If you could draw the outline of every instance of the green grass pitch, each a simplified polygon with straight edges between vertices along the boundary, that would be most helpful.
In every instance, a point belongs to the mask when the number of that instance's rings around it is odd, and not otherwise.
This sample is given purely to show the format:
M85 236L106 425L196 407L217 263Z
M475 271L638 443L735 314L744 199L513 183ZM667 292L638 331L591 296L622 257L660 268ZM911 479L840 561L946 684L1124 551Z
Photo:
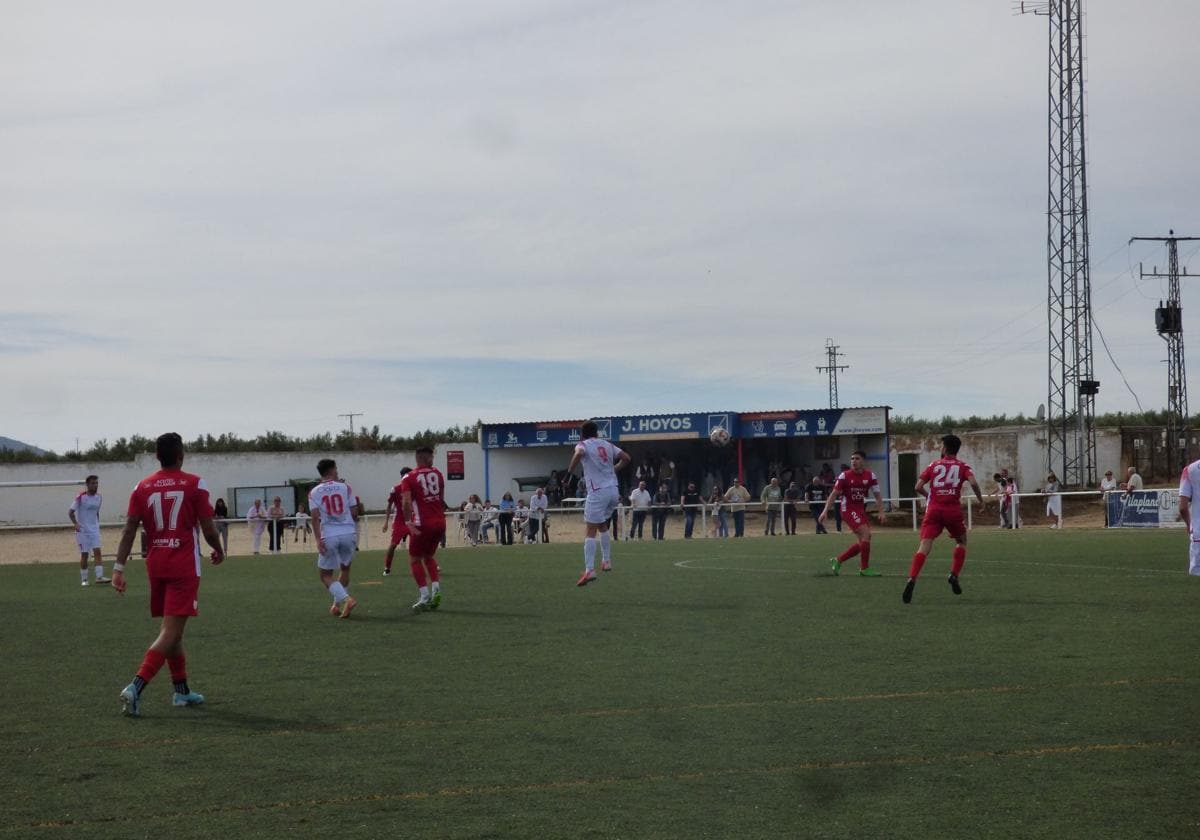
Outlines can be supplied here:
M615 544L615 571L585 589L574 586L582 565L580 544L444 551L444 603L439 613L411 614L415 588L402 561L383 579L379 551L358 555L351 589L361 604L348 622L331 617L311 558L235 558L204 572L200 614L187 628L190 683L209 698L204 707L174 709L166 669L145 691L142 719L123 719L116 699L155 634L141 563L131 563L131 590L123 599L105 587L81 589L74 566L0 566L2 666L0 837L234 837L663 838L1200 837L1200 801L1193 790L1200 762L1200 580L1185 575L1187 539L1181 532L974 532L959 598L945 584L951 544L939 540L908 607L899 599L916 537L909 532L877 534L872 560L884 577L832 576L825 559L849 541L844 535Z

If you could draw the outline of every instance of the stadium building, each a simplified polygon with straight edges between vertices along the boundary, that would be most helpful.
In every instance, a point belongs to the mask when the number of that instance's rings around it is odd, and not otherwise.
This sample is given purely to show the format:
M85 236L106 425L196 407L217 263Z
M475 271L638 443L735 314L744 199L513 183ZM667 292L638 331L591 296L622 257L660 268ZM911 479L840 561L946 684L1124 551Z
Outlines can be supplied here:
M715 484L725 489L736 475L754 494L775 474L785 483L821 472L826 464L836 473L857 448L867 452L867 466L879 475L884 497L890 496L893 481L888 406L826 409L737 412L727 411L594 417L601 434L631 454L633 469L649 460L672 470L675 489L694 481L704 494ZM525 496L535 487L544 485L553 473L564 469L579 438L582 419L484 423L479 430L483 456L485 496L496 500L506 491ZM714 446L709 437L718 426L728 430L731 440L727 446ZM627 489L632 472L623 477L623 489Z

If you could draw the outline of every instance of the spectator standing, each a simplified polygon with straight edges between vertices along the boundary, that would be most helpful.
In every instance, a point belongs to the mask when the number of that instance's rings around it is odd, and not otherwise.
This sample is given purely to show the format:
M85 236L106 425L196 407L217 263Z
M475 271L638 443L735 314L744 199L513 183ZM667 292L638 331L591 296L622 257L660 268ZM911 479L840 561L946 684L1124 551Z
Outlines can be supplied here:
M658 473L651 458L647 456L640 465L636 468L634 476L636 480L646 485L647 492L651 493L657 489Z
M693 535L696 514L703 502L702 497L698 491L694 482L689 482L680 499L680 506L684 516L684 539L691 539Z
M796 535L797 517L797 507L802 497L802 493L795 481L790 481L784 492L784 504L783 508L785 535Z
M247 515L247 519L253 542L253 554L257 555L260 553L261 539L262 535L267 523L267 515L266 510L260 499L255 499L251 508Z
M804 493L804 498L808 505L816 526L815 533L824 534L828 533L820 518L828 492L826 486L819 475L816 475L806 487Z
M272 506L267 511L268 523L269 548L271 553L281 553L282 548L283 523L286 516L286 512L282 505L282 497L276 496L273 500Z
M303 543L307 545L307 537L311 532L310 517L308 513L301 508L297 508L294 517L295 522L294 531L294 542L300 542L303 534Z
M1110 525L1108 509L1108 503L1109 493L1118 490L1118 484L1114 477L1112 470L1107 470L1099 486L1104 512L1106 528Z
M764 527L764 535L777 535L776 528L780 510L780 506L783 499L783 492L778 478L773 477L763 489L759 499L763 505L766 516L766 521Z
M1018 483L1014 476L1012 476L1007 468L1002 468L1000 473L1006 482L1006 491L1010 497L1010 521L1011 527L1015 529L1020 528L1020 496Z
M665 540L665 525L671 504L671 496L668 481L660 476L660 482L659 487L653 498L652 519L652 538L656 540Z
M745 526L745 505L752 500L749 492L741 483L739 478L735 476L732 480L732 484L723 497L725 502L729 503L734 523L734 538L740 538L744 536Z
M539 542L548 543L548 514L549 500L544 488L539 487L531 498L529 506L529 520L527 530L527 541L534 543Z
M718 485L714 485L708 501L709 509L709 514L711 518L711 533L713 537L728 538L728 525L722 490Z
M675 488L674 482L676 469L673 461L668 460L664 460L659 470L659 480L660 486L665 486L669 493L673 493Z
M998 485L997 494L999 498L1000 518L1000 527L1003 529L1012 529L1012 494L1007 480L1001 474L995 474L994 477Z
M643 533L645 517L652 504L652 497L647 488L646 480L640 480L638 486L630 494L629 498L632 511L632 518L628 538L633 539L636 532L636 539L643 540Z
M513 520L516 507L511 493L506 491L503 495L498 508L499 512L498 517L499 528L498 541L503 545L513 545Z
M477 494L470 494L464 509L467 541L474 547L478 542L480 535L480 529L483 513L483 506Z
M219 497L214 505L214 520L222 545L222 555L228 555L228 530L229 526L227 521L229 514L225 501Z
M1142 477L1138 473L1135 466L1128 467L1126 481L1123 488L1127 494L1130 493L1143 490L1144 488Z
M1046 516L1053 519L1054 523L1050 527L1055 530L1060 527L1062 512L1061 484L1054 472L1049 472L1043 492L1046 497Z

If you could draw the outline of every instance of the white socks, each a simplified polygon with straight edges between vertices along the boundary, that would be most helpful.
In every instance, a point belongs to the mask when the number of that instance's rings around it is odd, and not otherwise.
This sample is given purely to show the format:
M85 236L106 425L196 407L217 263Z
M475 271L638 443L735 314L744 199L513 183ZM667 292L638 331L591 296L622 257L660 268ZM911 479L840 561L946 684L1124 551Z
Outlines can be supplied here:
M103 564L96 564L94 568L94 572L96 580L100 580L104 577L103 568Z
M430 598L428 586L421 586L419 589L419 602L427 602Z
M585 570L590 572L594 570L595 559L597 544L597 539L590 537L584 539L584 550Z
M84 568L80 570L81 582L86 583L88 580L88 569Z
M432 581L430 585L432 593L436 593L440 591L440 582L436 581Z
M609 531L602 531L599 537L602 560L605 563L611 563L611 541Z
M348 592L338 580L334 580L329 587L329 591L332 596L335 603L342 603L348 596Z

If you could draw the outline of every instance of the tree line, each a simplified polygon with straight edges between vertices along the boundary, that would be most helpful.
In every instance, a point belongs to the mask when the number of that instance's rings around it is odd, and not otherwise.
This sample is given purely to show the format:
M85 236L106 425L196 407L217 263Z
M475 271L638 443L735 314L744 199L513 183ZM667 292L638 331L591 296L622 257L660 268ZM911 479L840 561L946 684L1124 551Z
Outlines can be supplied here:
M255 437L243 438L234 433L206 434L184 443L188 453L291 452L330 452L411 451L419 446L478 441L479 421L473 424L449 427L441 430L428 429L409 436L382 434L378 425L352 433L346 429L335 434L328 432L305 437L293 437L279 431L269 430ZM110 442L106 439L98 440L86 449L61 453L50 451L38 452L0 449L0 462L57 462L132 461L139 453L155 453L155 438L136 434Z

